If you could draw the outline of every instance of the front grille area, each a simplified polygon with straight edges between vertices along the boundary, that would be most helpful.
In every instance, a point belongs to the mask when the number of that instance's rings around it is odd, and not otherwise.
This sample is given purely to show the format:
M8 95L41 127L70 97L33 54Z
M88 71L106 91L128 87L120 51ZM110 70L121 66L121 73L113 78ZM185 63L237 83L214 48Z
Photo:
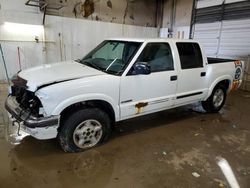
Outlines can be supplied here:
M17 83L13 82L14 84L15 85L11 86L11 95L16 97L16 100L22 109L30 111L31 114L37 116L39 116L39 108L43 106L42 105L40 101L37 96L35 96L34 92L28 91L26 85L20 84L21 85L17 85Z

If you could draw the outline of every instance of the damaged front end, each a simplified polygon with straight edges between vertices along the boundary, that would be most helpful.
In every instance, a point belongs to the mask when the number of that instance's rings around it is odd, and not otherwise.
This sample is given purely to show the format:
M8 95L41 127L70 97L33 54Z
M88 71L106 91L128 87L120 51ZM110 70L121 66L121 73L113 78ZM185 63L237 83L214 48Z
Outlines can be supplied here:
M42 105L40 101L36 95L35 97L35 93L31 91L27 90L27 85L26 87L27 81L17 76L16 78L12 80L13 84L10 89L10 95L16 98L17 103L18 103L21 108L30 112L30 114L37 116L39 116L39 109L42 108Z
M55 138L57 135L57 129L59 125L59 116L51 116L45 117L42 112L43 110L42 104L38 97L35 94L35 92L29 91L27 87L27 81L17 76L11 80L13 84L10 88L10 93L5 103L5 107L10 117L11 123L11 128L8 127L9 136L9 140L14 144L18 144L25 137L29 135L34 137L38 139L46 139Z

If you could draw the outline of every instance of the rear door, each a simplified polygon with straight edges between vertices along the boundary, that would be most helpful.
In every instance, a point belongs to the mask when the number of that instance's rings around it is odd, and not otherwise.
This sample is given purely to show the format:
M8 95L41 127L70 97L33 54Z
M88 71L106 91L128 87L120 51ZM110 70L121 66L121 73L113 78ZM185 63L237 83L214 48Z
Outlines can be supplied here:
M175 94L177 85L176 77L177 73L174 62L170 44L166 42L151 42L146 44L139 56L135 62L144 62L149 64L151 68L151 74L147 75L132 75L133 67L129 70L127 74L121 77L120 100L121 119L125 119L136 116L154 112L172 107L175 98Z
M179 56L179 63L178 82L175 105L180 105L201 100L205 97L207 93L206 78L207 73L206 72L206 67L205 60L200 47L198 43L192 42L176 42L176 45Z

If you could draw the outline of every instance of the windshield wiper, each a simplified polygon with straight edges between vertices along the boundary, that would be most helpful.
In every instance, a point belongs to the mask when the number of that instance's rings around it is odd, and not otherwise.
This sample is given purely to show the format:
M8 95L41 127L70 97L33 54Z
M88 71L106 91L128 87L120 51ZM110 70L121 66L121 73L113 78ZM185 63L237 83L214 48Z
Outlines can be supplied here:
M79 63L82 63L82 60L80 59L75 59L77 60L73 60Z

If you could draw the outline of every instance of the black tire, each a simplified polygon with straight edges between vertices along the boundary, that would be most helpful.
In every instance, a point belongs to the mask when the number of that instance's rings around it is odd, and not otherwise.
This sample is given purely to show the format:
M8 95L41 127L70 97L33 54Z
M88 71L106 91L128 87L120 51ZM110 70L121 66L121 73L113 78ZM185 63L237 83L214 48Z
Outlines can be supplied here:
M219 84L221 85L217 85L214 89L210 96L206 101L202 101L202 106L205 111L209 113L215 113L219 112L224 105L226 100L226 89L223 85ZM218 106L215 106L214 101L214 96L216 92L217 91L219 90L222 90L223 92L223 99L222 103Z
M65 152L79 152L96 146L107 140L109 138L111 131L111 122L109 117L106 112L103 111L97 108L85 108L87 109L82 109L74 113L67 118L63 121L59 130L58 137L59 142L62 148ZM87 121L89 120L94 120L100 123L102 132L102 134L98 143L93 146L86 148L81 148L76 145L73 137L75 129L83 122Z

